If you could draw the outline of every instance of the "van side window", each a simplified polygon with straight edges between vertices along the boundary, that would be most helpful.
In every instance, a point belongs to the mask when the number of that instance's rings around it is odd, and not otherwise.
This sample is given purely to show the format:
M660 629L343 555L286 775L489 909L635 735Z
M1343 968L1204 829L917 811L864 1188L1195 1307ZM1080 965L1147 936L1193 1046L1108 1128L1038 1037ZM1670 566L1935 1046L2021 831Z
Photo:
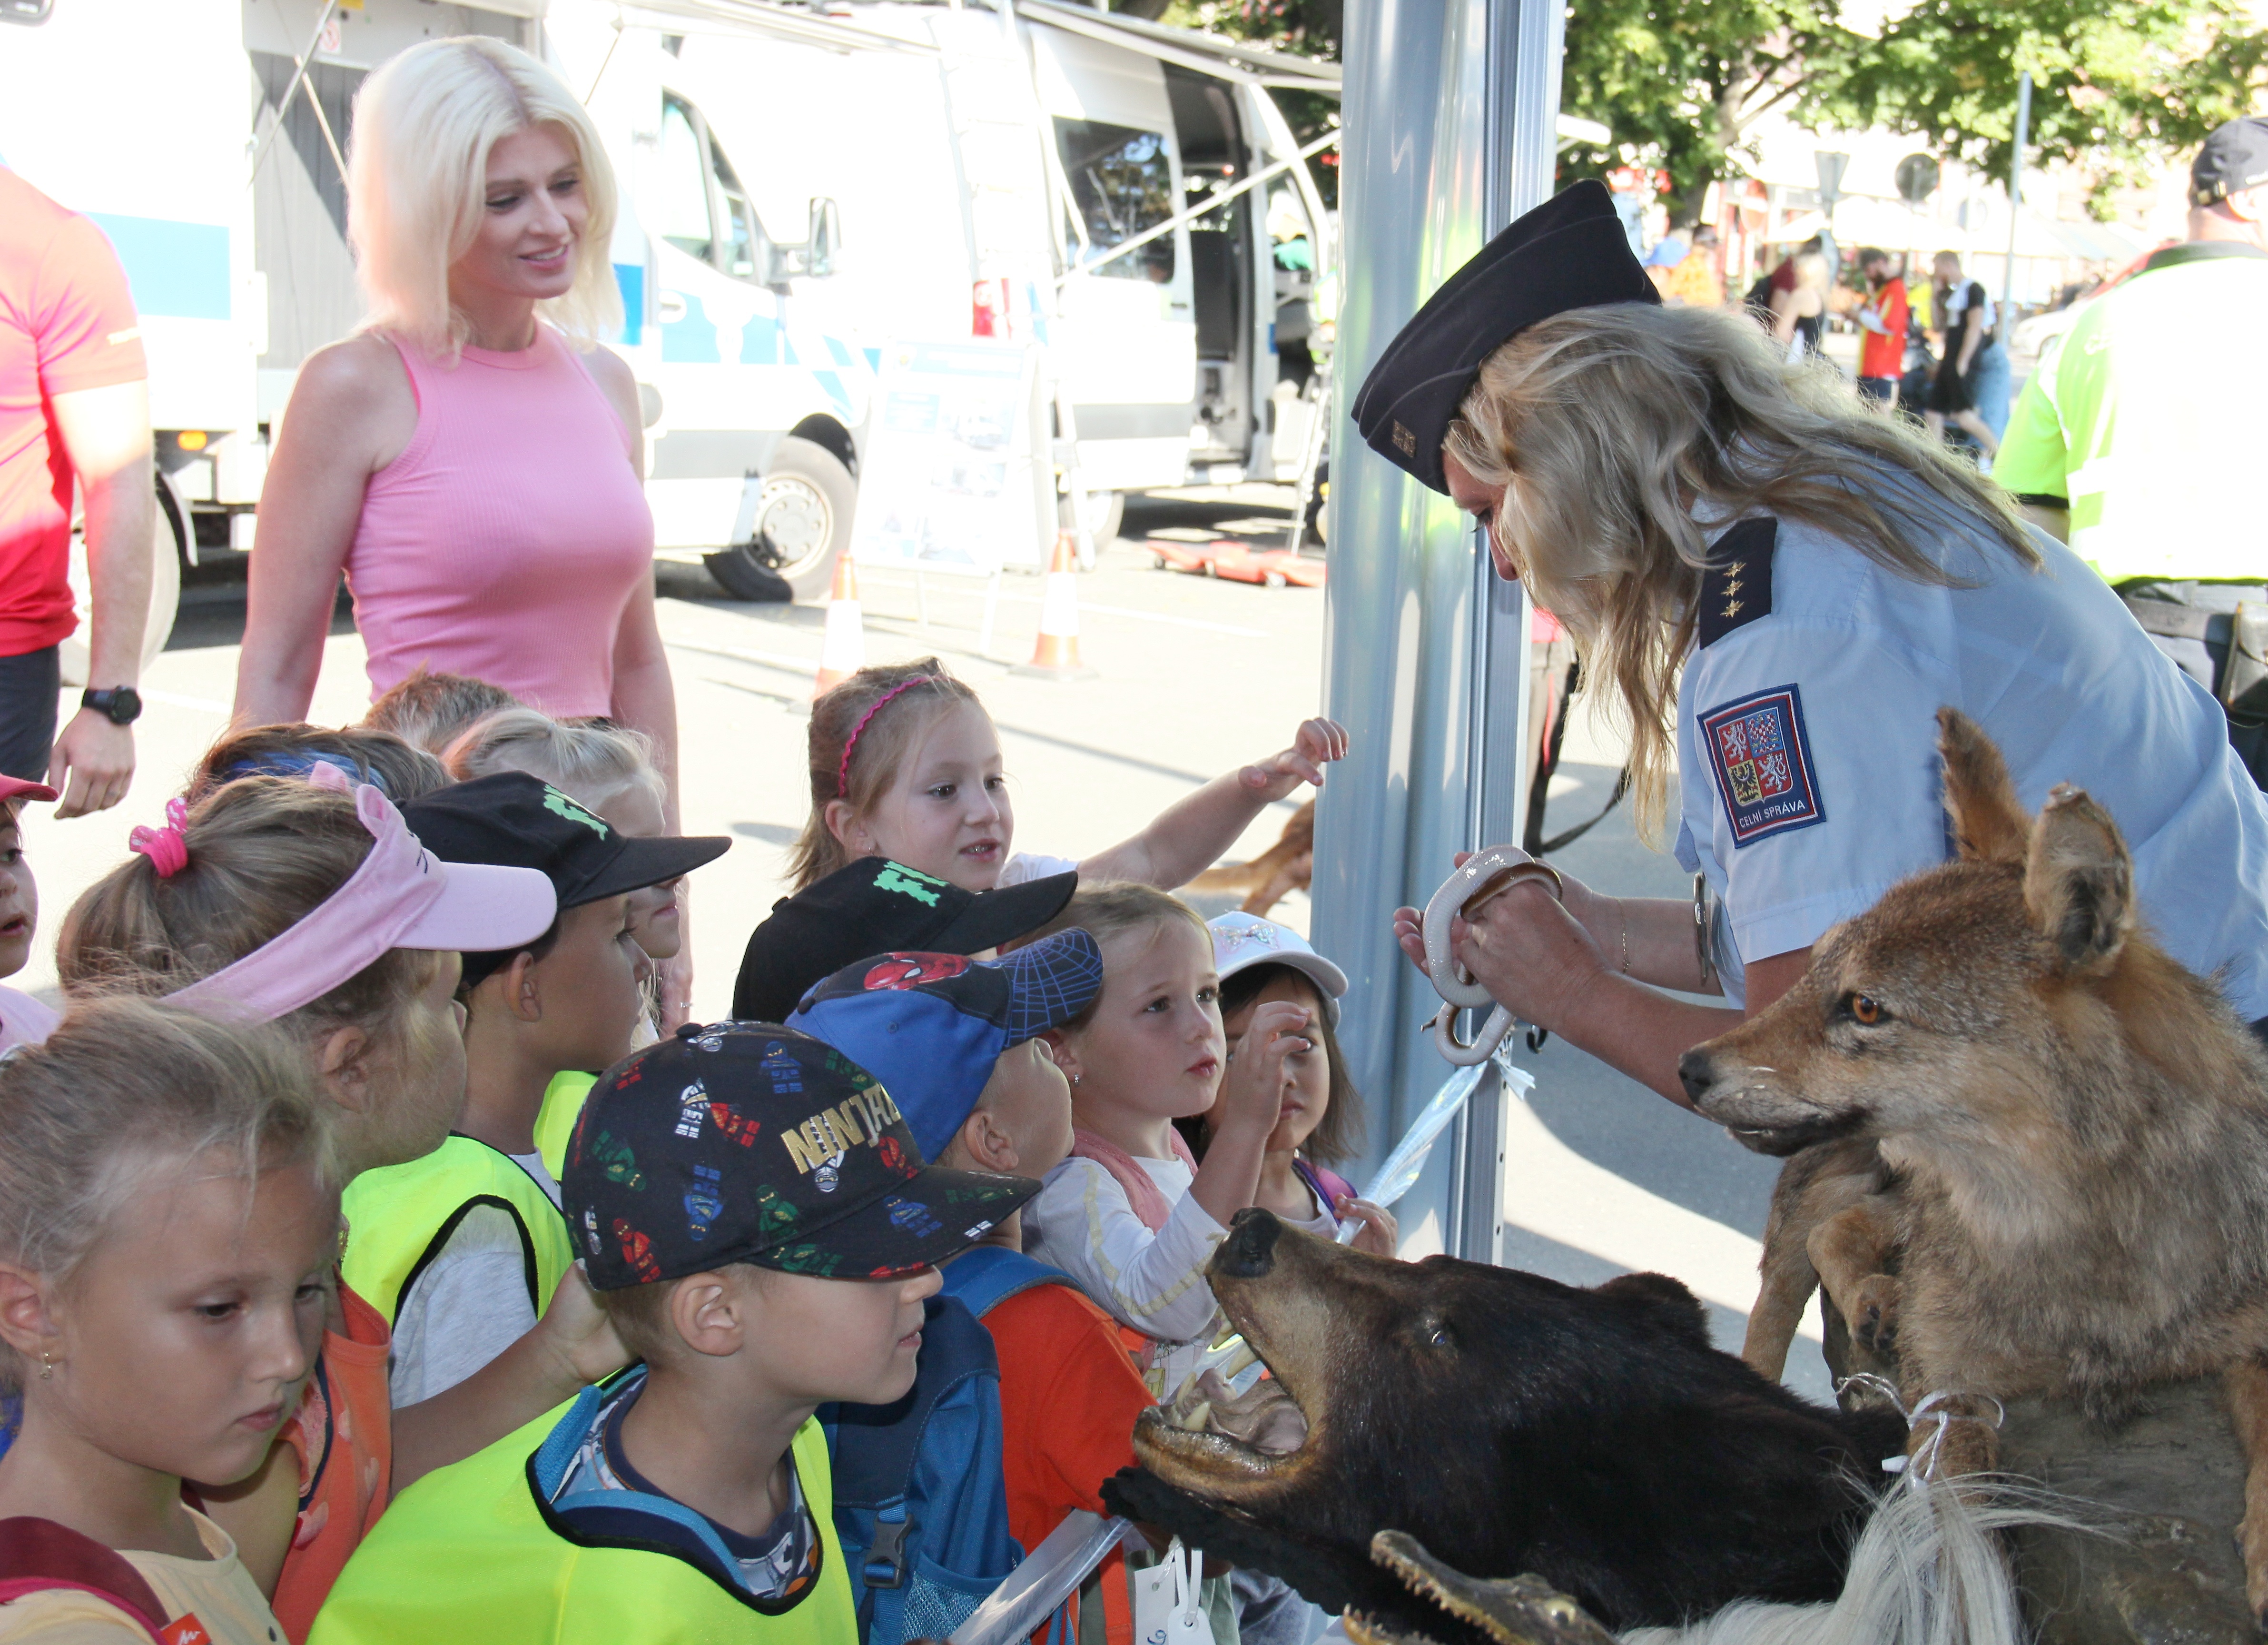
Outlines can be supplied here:
M1101 122L1058 118L1055 122L1058 151L1079 219L1077 226L1066 223L1066 262L1074 268L1170 218L1175 211L1170 154L1163 134ZM1174 235L1165 234L1129 254L1095 268L1096 276L1170 283L1175 269ZM1085 247L1081 246L1078 228L1084 228Z
M665 97L659 144L660 179L658 228L661 238L679 250L703 262L711 261L713 238L703 141L687 105L674 97Z
M712 139L710 153L724 211L720 265L727 276L750 283L760 279L757 264L757 242L760 235L755 211L721 146L717 145Z

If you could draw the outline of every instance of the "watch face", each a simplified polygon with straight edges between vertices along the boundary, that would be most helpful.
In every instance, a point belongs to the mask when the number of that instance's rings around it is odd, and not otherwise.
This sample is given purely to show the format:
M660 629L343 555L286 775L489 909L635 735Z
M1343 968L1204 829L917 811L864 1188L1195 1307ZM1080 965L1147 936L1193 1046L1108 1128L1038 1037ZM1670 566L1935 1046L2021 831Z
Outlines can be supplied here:
M132 686L102 690L88 690L83 694L82 705L98 710L115 724L122 726L133 723L141 714L144 706L138 693Z

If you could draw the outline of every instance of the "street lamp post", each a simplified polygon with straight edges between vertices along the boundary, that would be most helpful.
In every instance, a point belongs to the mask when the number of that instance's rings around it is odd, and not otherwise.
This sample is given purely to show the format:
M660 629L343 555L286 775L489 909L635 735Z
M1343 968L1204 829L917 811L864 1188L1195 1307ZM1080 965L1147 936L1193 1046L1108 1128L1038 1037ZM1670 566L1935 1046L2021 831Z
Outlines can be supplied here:
M2003 328L2008 327L2008 310L2013 296L2014 273L2021 199L2024 153L2028 141L2033 78L2027 70L2021 74L2008 195L2010 213L2009 235L1999 321Z

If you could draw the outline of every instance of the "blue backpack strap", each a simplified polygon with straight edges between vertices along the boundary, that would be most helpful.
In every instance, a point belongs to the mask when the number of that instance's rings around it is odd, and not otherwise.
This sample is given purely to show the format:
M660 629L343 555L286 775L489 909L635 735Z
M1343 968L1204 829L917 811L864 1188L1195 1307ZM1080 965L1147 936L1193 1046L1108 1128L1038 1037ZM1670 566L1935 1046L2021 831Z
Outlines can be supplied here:
M997 1245L981 1245L954 1259L942 1269L942 1294L957 1299L979 1319L1007 1298L1041 1285L1061 1284L1077 1288L1075 1281L1066 1273L1027 1256Z

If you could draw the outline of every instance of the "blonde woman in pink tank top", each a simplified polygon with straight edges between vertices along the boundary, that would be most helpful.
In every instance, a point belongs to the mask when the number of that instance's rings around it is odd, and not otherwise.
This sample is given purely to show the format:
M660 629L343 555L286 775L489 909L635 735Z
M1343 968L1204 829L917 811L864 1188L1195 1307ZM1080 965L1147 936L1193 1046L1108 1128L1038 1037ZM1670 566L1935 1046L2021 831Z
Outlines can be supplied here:
M666 831L679 831L674 692L654 612L652 519L643 494L642 431L635 380L626 362L598 343L622 319L608 252L617 197L604 149L587 113L549 68L499 41L470 37L425 41L384 63L360 92L350 164L350 232L372 312L360 333L309 357L294 385L261 497L233 717L239 726L303 719L312 697L342 572L352 590L374 697L420 667L484 679L556 717L602 715L651 737L667 788ZM665 977L665 1007L684 1008L689 963Z

